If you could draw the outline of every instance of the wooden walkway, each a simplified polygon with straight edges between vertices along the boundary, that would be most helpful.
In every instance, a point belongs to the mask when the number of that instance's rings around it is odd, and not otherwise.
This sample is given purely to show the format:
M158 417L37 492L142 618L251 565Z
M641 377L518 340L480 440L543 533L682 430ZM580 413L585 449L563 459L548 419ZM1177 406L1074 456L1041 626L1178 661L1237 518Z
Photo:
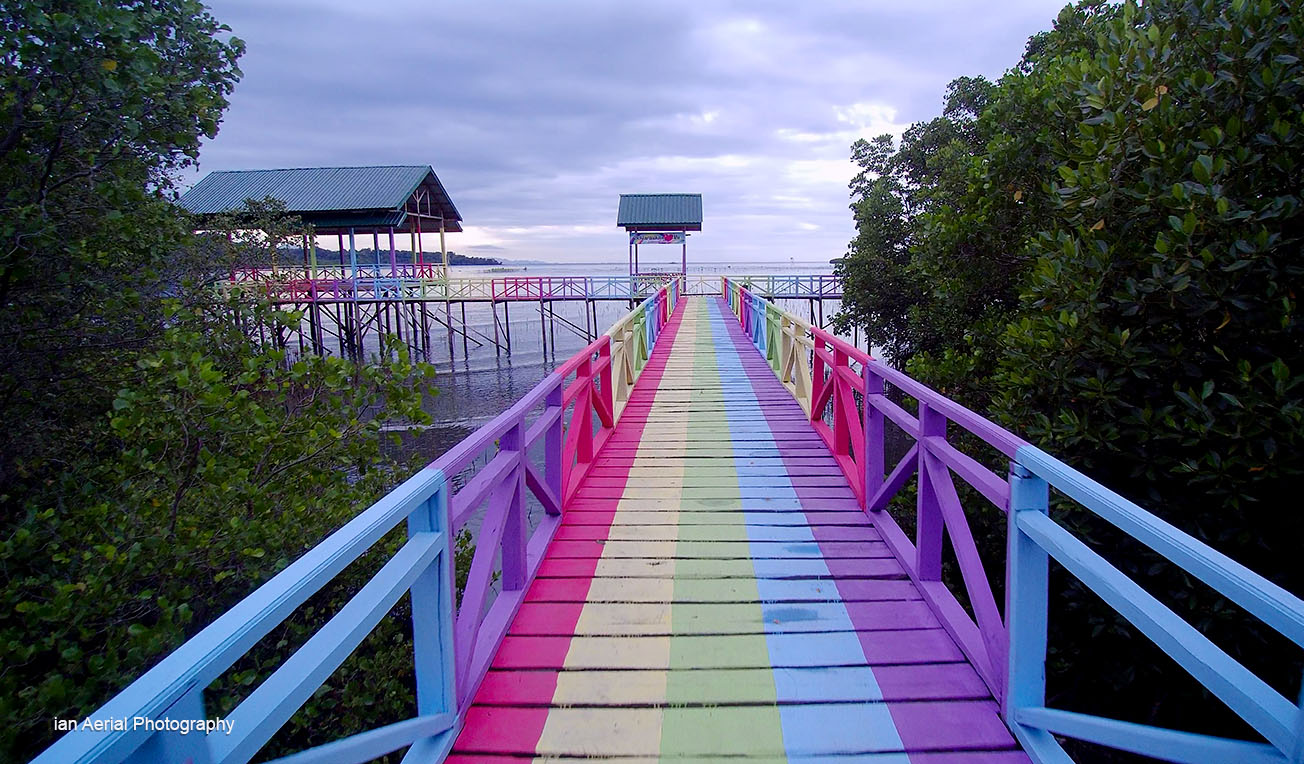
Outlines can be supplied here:
M717 760L728 756L768 761L977 762L1027 762L1002 720L990 693L925 603L858 504L839 467L799 406L752 346L722 299L694 297L676 313L657 344L616 430L567 510L546 557L480 687L449 761L619 759L624 762Z
M411 600L416 715L330 740L277 761L359 764L406 749L405 762L619 761L623 763L737 761L910 764L1071 762L1057 737L1182 763L1304 764L1304 707L1230 656L1049 514L1050 493L1111 525L1303 649L1304 601L995 424L725 277L721 299L683 298L684 278L670 281L504 411L301 556L131 683L39 756L35 764L238 764L252 760L405 596ZM1045 688L1051 559L1127 621L1251 728L1257 739L1226 739L1048 706ZM206 717L206 690L310 598L403 523L408 539L345 605L244 697L208 735L172 723ZM1003 608L999 608L957 490L957 480L1008 519ZM474 557L459 601L451 540L480 509ZM883 508L913 482L918 522L909 536ZM944 539L948 539L972 612L967 612L941 579ZM884 460L885 429L890 425L915 442L893 467ZM1006 475L997 474L965 451L973 448L1009 461ZM533 532L527 528L526 495L545 509ZM948 440L948 428L968 434L964 442Z

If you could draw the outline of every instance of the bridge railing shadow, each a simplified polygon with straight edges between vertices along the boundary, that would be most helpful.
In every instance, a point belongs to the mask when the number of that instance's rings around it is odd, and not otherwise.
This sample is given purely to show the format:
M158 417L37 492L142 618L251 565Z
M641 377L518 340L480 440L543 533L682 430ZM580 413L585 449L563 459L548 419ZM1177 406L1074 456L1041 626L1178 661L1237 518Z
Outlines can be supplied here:
M1304 601L1000 427L853 346L779 308L738 281L724 277L721 293L758 351L793 394L836 459L861 504L921 594L1000 703L1005 721L1036 762L1070 761L1056 735L1176 762L1304 762L1304 698L1295 703L1250 671L1048 515L1051 487L1175 564L1299 646L1304 648ZM1260 735L1265 742L1219 738L1046 707L1045 687L1049 562L1052 558L1152 641ZM952 477L956 477L1008 516L1004 611L999 610ZM947 440L951 423L1008 460L1009 472L1004 479ZM915 538L910 539L887 511L889 501L916 479ZM944 535L955 552L972 617L941 581ZM889 473L884 460L885 426L891 422L915 442ZM913 414L888 397L889 387L917 403Z
M576 354L516 403L343 526L166 657L39 756L39 764L141 762L249 762L406 595L410 593L417 716L306 750L280 760L296 762L364 762L407 747L410 761L439 761L449 752L466 711L518 609L560 521L563 510L612 430L681 293L682 281L675 278L648 297L604 335ZM404 521L408 539L369 581L324 625L230 712L227 731L184 732L174 720L207 720L203 691L332 579ZM454 539L475 517L474 550L461 599L456 598ZM544 507L544 518L530 531L526 506L530 495Z

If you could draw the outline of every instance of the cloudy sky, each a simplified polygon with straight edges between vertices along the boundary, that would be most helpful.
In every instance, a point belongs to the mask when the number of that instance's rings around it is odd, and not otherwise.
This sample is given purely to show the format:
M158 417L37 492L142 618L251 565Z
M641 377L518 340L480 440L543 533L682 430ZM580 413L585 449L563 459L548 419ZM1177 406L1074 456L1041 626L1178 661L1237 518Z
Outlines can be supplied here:
M848 204L849 146L857 138L892 132L938 114L946 82L960 75L998 76L1018 60L1028 36L1048 27L1064 0L1010 0L998 3L957 0L772 2L579 0L575 2L379 0L210 0L212 12L248 44L243 73L218 136L204 147L198 177L212 170L367 164L430 164L466 220L467 232L451 237L449 248L462 253L550 261L625 261L625 238L614 224L619 193L698 192L704 195L704 230L689 241L690 258L703 261L822 261L842 255L853 232Z

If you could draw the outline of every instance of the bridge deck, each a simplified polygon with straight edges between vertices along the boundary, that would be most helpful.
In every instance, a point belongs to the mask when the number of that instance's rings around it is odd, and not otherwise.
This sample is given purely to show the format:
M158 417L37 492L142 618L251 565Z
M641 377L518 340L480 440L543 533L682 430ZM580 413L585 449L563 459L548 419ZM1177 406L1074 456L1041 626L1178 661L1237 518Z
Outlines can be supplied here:
M553 759L620 757L624 762L712 760L722 756L745 756L763 760L914 762L973 761L991 764L1028 761L998 716L998 707L861 511L827 448L718 299L690 298L667 326L616 431L572 504L468 714L450 761L483 761L534 756Z

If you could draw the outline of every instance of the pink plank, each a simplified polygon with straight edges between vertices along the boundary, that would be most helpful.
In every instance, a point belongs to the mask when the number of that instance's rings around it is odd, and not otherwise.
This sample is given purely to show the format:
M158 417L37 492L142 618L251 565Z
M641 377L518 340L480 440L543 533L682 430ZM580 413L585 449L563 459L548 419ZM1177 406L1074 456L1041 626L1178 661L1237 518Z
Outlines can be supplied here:
M578 620L578 611L587 600L594 571L589 570L583 578L537 578L526 595L525 602L538 602L542 601L572 603L577 611L573 620L559 623L559 631L553 633L573 633L574 627Z
M509 746L509 751L534 752L547 718L547 709L543 707L521 709L521 713L514 715L506 727L501 724L502 718L478 705L482 694L489 693L488 697L496 697L499 688L486 680L477 691L455 745L455 749L477 748L483 740L490 739ZM569 594L573 602L565 603L552 613L558 628L573 633L580 616L597 563L597 556L589 555L571 562L571 571L582 577L559 580L571 582L574 588ZM657 387L684 311L680 310L671 316L640 380L642 390ZM570 636L536 645L534 659L545 664L563 665L569 648ZM512 649L514 623L494 657L491 667L510 665L518 659ZM551 697L555 691L556 673L535 677L534 693ZM647 416L627 412L617 427L641 433ZM608 499L605 506L594 506L596 510L607 513L609 519L616 509L616 502ZM549 551L540 565L541 570L553 554L558 541L554 538ZM626 475L633 461L632 454L623 460ZM541 580L536 579L526 597L527 602ZM559 531L567 526L563 516L563 524ZM601 549L599 545L589 542L591 546Z
M494 667L500 669L523 668L537 668L560 669L564 667L566 655L573 635L559 636L518 636L510 635L505 637L495 658Z
M500 705L549 705L553 699L559 672L554 670L523 671L493 670L487 674L477 697L477 703Z
M524 708L485 706L478 705L468 709L462 730L455 744L455 751L478 751L513 754L532 754L535 750L548 712L547 708Z

